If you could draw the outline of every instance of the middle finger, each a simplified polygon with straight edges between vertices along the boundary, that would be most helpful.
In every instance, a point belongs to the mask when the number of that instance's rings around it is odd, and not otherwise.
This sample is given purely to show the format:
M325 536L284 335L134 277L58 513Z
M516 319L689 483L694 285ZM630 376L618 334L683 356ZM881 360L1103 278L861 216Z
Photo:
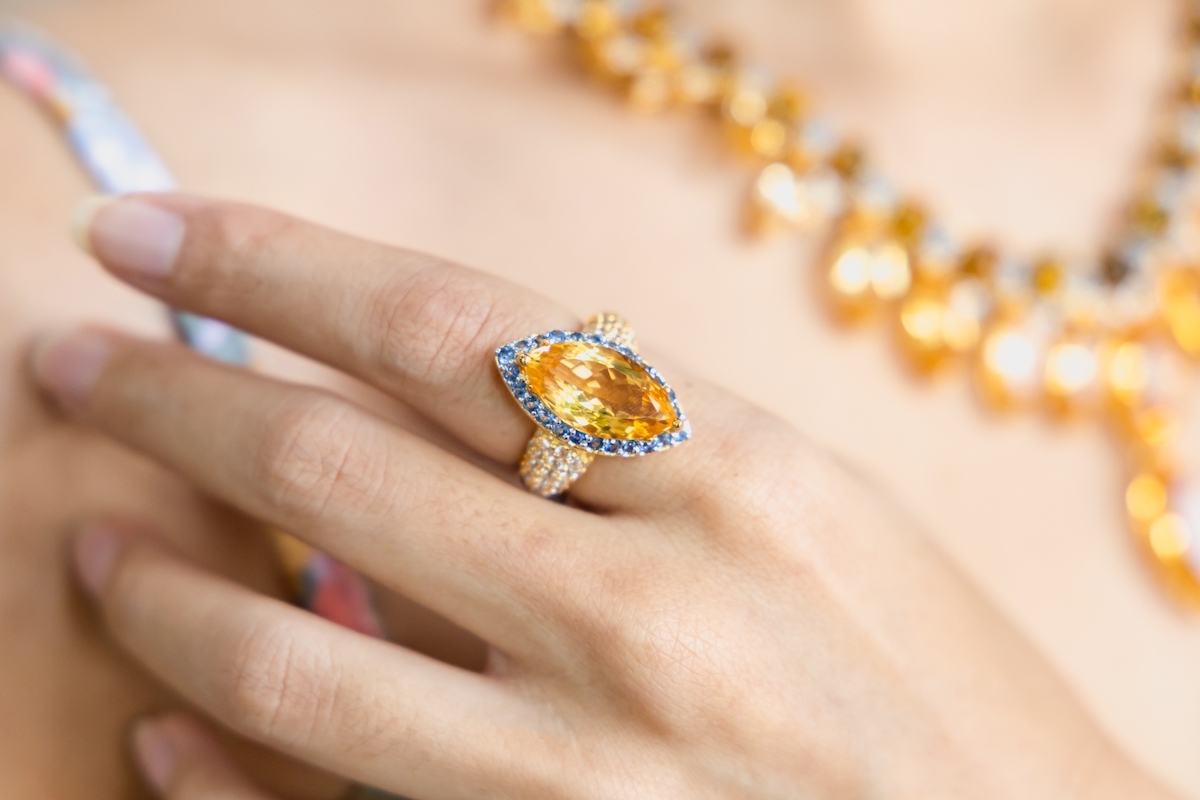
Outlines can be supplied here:
M316 390L292 386L203 359L178 346L155 344L90 330L45 345L35 360L36 373L68 410L121 441L149 455L247 513L289 531L505 649L522 649L530 633L516 623L556 599L549 594L564 588L557 566L583 556L599 559L602 533L589 514L539 499L337 397Z

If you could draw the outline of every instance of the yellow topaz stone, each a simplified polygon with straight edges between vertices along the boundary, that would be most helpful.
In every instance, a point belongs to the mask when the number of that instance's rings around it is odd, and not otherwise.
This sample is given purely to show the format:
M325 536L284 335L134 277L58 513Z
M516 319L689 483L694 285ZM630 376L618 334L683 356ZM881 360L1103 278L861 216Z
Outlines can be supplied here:
M561 419L573 428L598 437L625 440L648 440L668 431L676 424L677 418L666 388L652 378L643 367L615 350L584 342L563 342L535 348L528 353L528 359L522 366L529 390L538 397Z

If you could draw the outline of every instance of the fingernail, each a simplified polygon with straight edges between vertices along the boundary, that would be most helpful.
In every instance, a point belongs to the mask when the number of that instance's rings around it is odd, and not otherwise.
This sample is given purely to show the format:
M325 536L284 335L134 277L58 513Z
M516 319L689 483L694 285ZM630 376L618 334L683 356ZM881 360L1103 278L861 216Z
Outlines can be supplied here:
M73 238L80 247L116 272L135 277L158 279L169 274L179 253L187 229L183 217L138 198L118 198L94 197L84 200L77 208L72 219Z
M53 393L60 402L68 406L78 406L86 399L111 353L111 342L106 336L93 331L82 330L47 338L35 347L33 358L33 371L37 381Z
M144 720L134 727L133 738L135 757L142 774L150 785L161 794L166 792L173 776L178 762L178 755L169 737L154 720Z
M122 546L122 539L114 530L104 526L90 526L83 530L76 541L74 551L76 570L83 585L92 595L99 595L107 582Z
M82 250L91 255L95 255L92 248L90 231L93 219L104 208L112 204L116 198L100 194L85 199L77 205L71 217L70 228L72 238L77 246Z

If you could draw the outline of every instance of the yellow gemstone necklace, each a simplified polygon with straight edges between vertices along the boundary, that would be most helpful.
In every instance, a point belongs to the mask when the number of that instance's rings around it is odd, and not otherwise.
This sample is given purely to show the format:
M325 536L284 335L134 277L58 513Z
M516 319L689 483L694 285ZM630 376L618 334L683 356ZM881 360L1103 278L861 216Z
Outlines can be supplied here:
M1179 418L1177 382L1190 357L1200 356L1200 184L1200 3L1183 0L1185 58L1177 94L1163 116L1162 131L1116 235L1104 250L1090 259L1022 258L983 244L960 244L918 203L899 194L871 166L860 146L840 138L834 128L811 112L805 91L792 81L776 81L745 63L729 46L689 36L668 7L649 0L499 0L500 15L528 31L564 40L588 74L643 112L696 108L713 116L737 151L755 160L748 215L756 232L796 231L828 237L821 263L832 304L848 323L873 318L893 321L905 353L921 371L932 372L957 362L968 365L985 399L996 407L1106 420L1118 431L1132 474L1124 498L1131 525L1165 583L1183 599L1200 605L1200 485L1186 480L1177 450Z

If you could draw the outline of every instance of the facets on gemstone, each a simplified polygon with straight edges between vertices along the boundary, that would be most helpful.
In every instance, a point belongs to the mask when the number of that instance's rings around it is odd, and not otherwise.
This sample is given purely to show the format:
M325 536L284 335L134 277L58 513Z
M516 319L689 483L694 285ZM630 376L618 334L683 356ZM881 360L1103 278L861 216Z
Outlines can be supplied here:
M648 440L672 429L679 417L666 387L654 378L639 361L608 344L589 342L562 342L533 349L522 369L531 392L547 405L552 412L580 435L567 441L586 441L588 435L609 439Z

